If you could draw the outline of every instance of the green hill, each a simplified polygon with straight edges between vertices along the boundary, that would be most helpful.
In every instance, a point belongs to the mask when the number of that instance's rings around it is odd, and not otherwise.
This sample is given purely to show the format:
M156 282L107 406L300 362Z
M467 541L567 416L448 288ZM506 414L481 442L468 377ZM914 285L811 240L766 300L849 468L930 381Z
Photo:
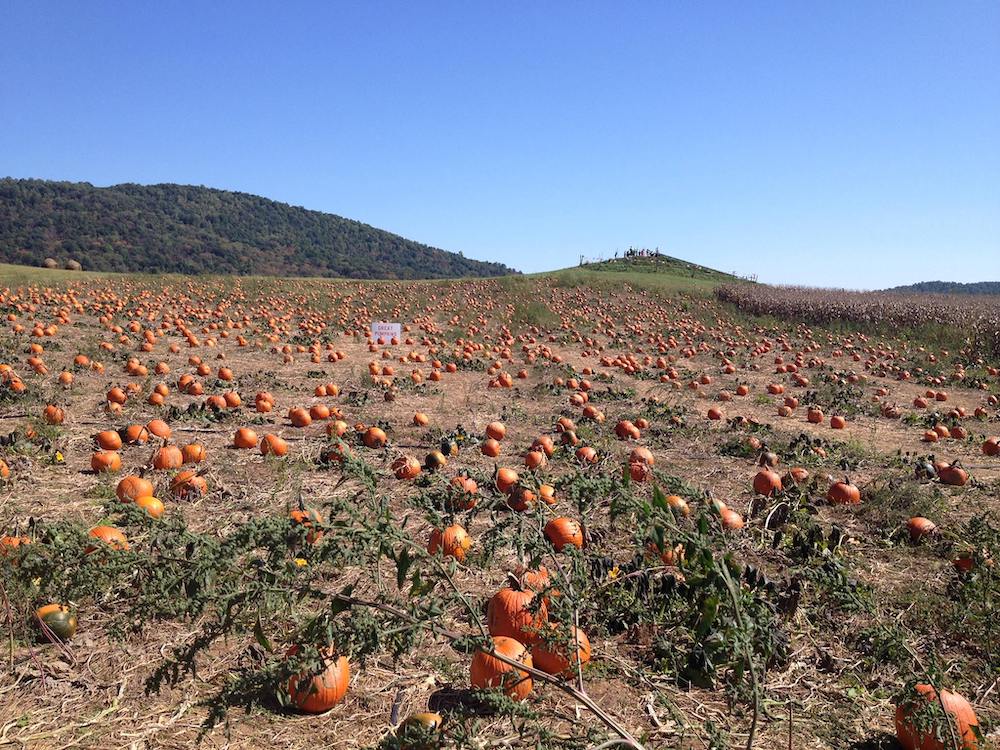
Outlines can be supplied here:
M1000 295L1000 281L967 283L936 281L927 281L903 286L899 286L884 290L888 292L911 293L930 293L953 294L986 295Z
M169 184L149 185L125 184L102 188L90 184L0 178L0 262L39 266L51 258L60 267L77 260L85 270L133 272L418 279L469 276L497 276L516 272L501 264L469 259L339 216L297 207L253 195L195 186Z

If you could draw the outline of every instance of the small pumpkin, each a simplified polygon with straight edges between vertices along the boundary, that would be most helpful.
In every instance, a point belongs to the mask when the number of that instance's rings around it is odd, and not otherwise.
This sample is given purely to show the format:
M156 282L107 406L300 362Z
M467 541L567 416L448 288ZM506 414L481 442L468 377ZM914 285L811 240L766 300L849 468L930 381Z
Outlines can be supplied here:
M112 549L118 551L129 550L129 545L123 532L116 527L105 525L99 525L89 530L88 536L101 541L106 544ZM90 545L84 550L88 554L96 550L97 546Z
M136 506L141 508L147 512L153 519L158 519L163 515L164 509L163 503L156 497L150 495L140 497L135 500Z
M133 502L140 497L151 496L154 494L154 485L149 481L139 476L129 475L120 480L116 488L116 495L121 502Z
M50 633L55 635L59 640L64 641L70 640L75 634L78 623L76 615L67 607L59 604L52 603L43 606L36 610L35 615L43 634L48 637Z
M241 449L249 449L256 448L258 443L258 438L256 432L250 428L242 427L235 431L233 443L234 447Z
M755 476L753 482L753 488L755 493L769 497L782 490L782 481L780 475L773 471L767 468L762 468Z
M534 666L549 674L566 677L570 677L576 674L577 668L581 667L589 661L591 654L591 645L585 632L571 624L567 633L565 626L552 625L544 631L544 637L532 646L531 653Z

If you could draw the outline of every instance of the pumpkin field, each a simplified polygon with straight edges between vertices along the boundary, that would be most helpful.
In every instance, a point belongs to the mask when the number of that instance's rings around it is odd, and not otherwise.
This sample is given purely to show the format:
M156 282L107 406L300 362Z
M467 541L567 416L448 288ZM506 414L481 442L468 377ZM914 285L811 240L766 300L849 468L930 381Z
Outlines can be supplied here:
M420 282L77 274L5 266L0 278L0 748L760 748L945 749L990 747L1000 735L1000 364L996 298L937 297L925 307L874 294L856 302L823 292L781 291L702 276L577 270L525 277ZM400 337L372 340L372 322L400 323Z

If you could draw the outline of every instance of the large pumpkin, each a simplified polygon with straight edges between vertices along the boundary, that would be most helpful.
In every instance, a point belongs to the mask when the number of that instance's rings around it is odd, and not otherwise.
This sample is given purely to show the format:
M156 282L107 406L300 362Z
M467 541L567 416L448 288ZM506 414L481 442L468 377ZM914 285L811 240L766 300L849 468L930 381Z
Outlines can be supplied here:
M479 689L502 688L507 695L516 700L524 700L532 691L532 679L528 673L501 660L489 653L477 651L472 660L470 674L470 681L473 687ZM533 667L532 657L525 645L513 638L502 636L493 638L494 652L528 667Z
M939 699L936 691L930 684L922 683L915 686L916 695L912 699L897 706L895 716L897 737L904 750L974 750L978 747L975 727L979 726L973 707L960 695L946 690L941 690L940 701L951 720L952 727L944 726L935 727L921 726L921 722L913 715L920 709L925 709L919 702L936 703ZM960 744L956 749L952 741L952 734Z
M348 689L350 678L349 662L346 656L338 655L333 648L325 648L320 651L323 669L320 673L304 671L291 676L287 684L287 690L292 703L299 710L308 713L322 713L329 710L343 699ZM292 656L299 651L299 646L292 646L286 654Z
M490 634L494 636L507 636L523 643L530 643L535 640L540 629L547 620L547 610L544 600L535 605L535 594L530 591L521 591L509 588L504 588L497 592L490 600L487 611L487 623Z

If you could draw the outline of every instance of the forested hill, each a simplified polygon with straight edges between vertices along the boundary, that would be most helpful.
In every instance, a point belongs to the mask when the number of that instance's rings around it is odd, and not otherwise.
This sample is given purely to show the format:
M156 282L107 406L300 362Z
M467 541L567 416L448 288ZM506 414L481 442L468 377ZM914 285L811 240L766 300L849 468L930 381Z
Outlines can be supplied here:
M482 262L434 248L341 216L295 207L254 195L195 186L168 184L149 185L125 184L102 188L89 184L0 178L0 262L40 266L51 258L61 267L73 261L92 271L201 273L406 279L501 275L514 272L502 264Z
M937 293L983 295L1000 295L1000 281L964 283L937 281L927 281L904 286L895 287L885 290L891 292L920 293Z

